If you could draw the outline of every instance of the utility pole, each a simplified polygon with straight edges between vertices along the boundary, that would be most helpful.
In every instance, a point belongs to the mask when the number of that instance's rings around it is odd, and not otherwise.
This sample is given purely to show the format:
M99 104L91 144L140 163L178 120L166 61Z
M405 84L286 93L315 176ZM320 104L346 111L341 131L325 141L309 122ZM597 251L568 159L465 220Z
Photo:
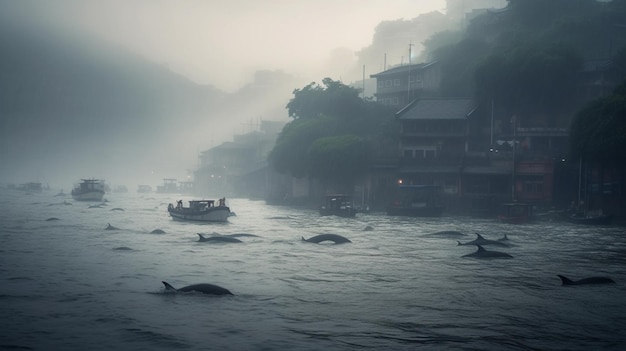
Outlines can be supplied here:
M411 57L411 50L413 45L410 41L409 46L409 67L407 81L407 104L411 102Z
M362 88L363 100L365 100L365 63L363 66L363 75L362 80L363 78L362 84Z

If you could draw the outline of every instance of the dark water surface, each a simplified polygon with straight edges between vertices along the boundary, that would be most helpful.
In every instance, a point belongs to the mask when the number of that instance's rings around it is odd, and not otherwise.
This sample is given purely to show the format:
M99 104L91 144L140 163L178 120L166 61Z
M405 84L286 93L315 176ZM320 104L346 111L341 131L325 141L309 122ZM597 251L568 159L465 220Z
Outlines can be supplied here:
M315 211L265 205L264 202L230 198L229 204L236 215L226 224L192 224L171 221L165 207L181 197L156 194L109 194L107 206L97 208L46 192L32 195L1 189L0 202L0 349L67 350L347 350L359 349L388 350L626 350L626 235L622 226L589 227L563 223L538 222L526 225L505 225L492 220L463 217L428 219L391 217L378 213L357 215L356 219L319 216ZM476 250L475 246L456 246L456 238L423 236L440 230L456 230L469 234L460 240L471 241L476 231L493 240L507 234L513 246L507 248L485 247L514 255L512 259L480 260L460 257ZM172 294L163 292L162 279L177 287L198 283L213 283L231 290L236 296L217 297L198 294ZM557 273L576 279L592 276L611 276L618 284L590 286L561 286ZM240 237L243 243L199 243L197 233L250 233L259 237ZM352 243L338 245L303 243L301 239L324 233L337 233L350 239ZM166 234L149 234L159 227ZM108 222L120 230L106 230Z

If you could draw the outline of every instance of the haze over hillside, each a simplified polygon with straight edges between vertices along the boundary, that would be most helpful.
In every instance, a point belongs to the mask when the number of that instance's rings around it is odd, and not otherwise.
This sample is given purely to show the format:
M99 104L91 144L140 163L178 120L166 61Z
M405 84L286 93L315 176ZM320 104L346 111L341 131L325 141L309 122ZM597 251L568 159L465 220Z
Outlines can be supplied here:
M69 33L44 25L27 27L16 21L1 21L0 26L0 43L4 57L0 61L0 103L2 147L0 161L3 165L0 177L10 182L45 181L63 186L81 177L102 177L114 183L158 183L165 177L184 179L195 165L197 152L230 138L233 133L245 131L241 125L252 118L286 119L285 99L299 83L286 73L265 71L257 73L254 81L236 93L226 93L212 86L201 85L120 47L80 33Z
M267 120L288 120L285 106L291 97L293 90L327 77L350 83L362 77L363 65L367 65L367 75L381 71L387 52L390 64L398 64L412 41L418 43L435 31L447 28L455 22L437 23L444 15L431 9L442 7L443 0L429 5L430 13L419 15L428 7L404 1L399 4L410 20L398 19L381 22L374 30L372 43L358 51L344 47L331 48L325 59L309 35L329 35L324 30L334 27L338 9L347 7L368 18L358 18L363 24L378 15L374 1L363 9L323 2L316 9L317 29L296 41L281 41L278 31L272 41L296 53L296 47L308 38L306 61L291 60L285 69L276 69L287 57L268 48L249 50L246 59L259 60L255 69L241 67L241 71L253 77L234 91L224 91L216 84L201 84L182 73L180 62L164 58L183 54L174 39L190 44L198 38L184 37L195 31L222 44L250 49L261 45L240 40L242 35L255 29L251 21L242 34L211 27L210 33L201 31L202 16L182 16L196 6L209 6L200 2L191 2L180 8L177 2L164 3L104 1L87 2L68 0L53 3L9 2L0 4L0 74L0 182L18 183L39 181L65 187L80 178L91 177L104 178L112 184L159 184L163 178L186 179L196 166L198 152L232 139L233 134L251 131L250 121ZM255 19L249 15L263 10L253 3L239 0L227 7L234 23ZM199 64L213 69L221 67L212 60L227 57L213 46L200 42L195 52L205 55L208 46L211 58ZM310 7L304 2L289 2L283 15ZM138 41L169 55L151 57L145 46L131 47ZM311 60L316 61L316 69L306 70ZM180 13L164 13L164 9L179 9ZM96 30L110 28L109 37ZM277 58L272 64L266 64L268 55ZM160 36L168 28L177 33ZM419 52L417 46L411 56L417 59ZM201 68L195 60L190 70ZM332 13L323 13L322 8L333 9ZM213 12L202 13L210 17ZM367 95L374 91L368 87Z

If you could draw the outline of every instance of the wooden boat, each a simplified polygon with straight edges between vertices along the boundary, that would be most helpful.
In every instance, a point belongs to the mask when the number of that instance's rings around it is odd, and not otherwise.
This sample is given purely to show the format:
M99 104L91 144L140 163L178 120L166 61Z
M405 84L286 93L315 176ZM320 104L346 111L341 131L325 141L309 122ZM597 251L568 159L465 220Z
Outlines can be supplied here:
M440 186L428 185L399 185L397 191L396 197L387 208L387 214L393 216L428 217L437 217L441 216L445 208L441 203L441 197L442 189Z
M41 193L43 190L42 184L37 182L32 182L24 184L23 184L18 187L18 189L24 191L28 193Z
M327 196L326 194L324 204L321 205L319 211L321 216L325 216L334 215L342 217L355 217L357 210L354 208L351 196L343 194L332 194Z
M231 213L230 209L225 202L225 197L219 200L216 206L214 200L193 200L189 201L189 207L184 207L182 200L177 201L177 207L170 203L168 206L168 211L170 215L174 220L189 221L212 222L226 222Z
M587 214L583 213L577 213L569 214L567 218L570 222L578 224L593 225L607 225L611 224L613 217L611 214L607 214L599 213L588 212Z
M523 203L506 203L502 204L500 208L500 212L498 215L498 220L505 223L518 224L522 224L531 221L533 214L533 207L531 204Z
M179 188L176 183L177 183L177 180L172 178L165 178L162 186L157 186L157 188L156 192L159 193L178 193L180 192Z
M82 179L81 182L72 189L71 194L74 200L79 201L102 201L103 197L105 193L105 186L103 180L91 179Z
M138 185L138 189L137 192L140 193L148 193L152 192L152 187L149 185Z

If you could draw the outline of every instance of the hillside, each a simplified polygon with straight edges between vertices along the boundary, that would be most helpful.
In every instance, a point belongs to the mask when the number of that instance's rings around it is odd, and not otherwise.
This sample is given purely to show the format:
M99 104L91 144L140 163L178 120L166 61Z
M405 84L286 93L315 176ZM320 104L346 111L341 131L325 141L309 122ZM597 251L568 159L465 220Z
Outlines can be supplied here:
M126 49L82 33L74 33L44 24L27 24L4 19L0 23L0 75L0 161L3 165L0 175L0 181L17 183L37 180L55 183L68 183L82 177L104 177L116 182L137 182L158 183L165 177L184 178L197 163L197 152L232 136L244 122L254 118L274 119L282 113L286 117L284 108L292 90L298 86L292 77L280 72L264 72L257 74L255 81L235 93L226 93L212 86L200 85L158 64L136 55Z

